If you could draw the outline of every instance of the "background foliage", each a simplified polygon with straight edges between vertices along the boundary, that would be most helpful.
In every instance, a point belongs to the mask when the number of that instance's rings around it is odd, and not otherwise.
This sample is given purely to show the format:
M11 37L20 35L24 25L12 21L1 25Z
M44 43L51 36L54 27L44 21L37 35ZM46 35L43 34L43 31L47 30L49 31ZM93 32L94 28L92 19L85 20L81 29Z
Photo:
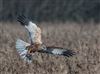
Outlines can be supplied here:
M53 21L57 20L62 21L84 21L86 22L92 19L93 20L97 22L100 20L100 0L0 0L0 20L6 21L4 20L11 20L9 21L15 20L17 15L22 14L23 14L31 18L32 20L37 21Z

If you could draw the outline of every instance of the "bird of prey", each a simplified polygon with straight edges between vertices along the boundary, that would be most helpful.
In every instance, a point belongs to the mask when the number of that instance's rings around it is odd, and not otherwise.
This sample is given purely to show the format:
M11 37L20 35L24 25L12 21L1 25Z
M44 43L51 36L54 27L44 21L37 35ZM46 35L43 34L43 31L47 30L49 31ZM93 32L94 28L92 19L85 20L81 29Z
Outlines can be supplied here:
M34 23L28 18L27 17L23 15L19 15L17 18L17 22L18 20L22 26L23 25L25 27L29 34L30 43L28 43L20 39L17 39L16 44L16 48L18 52L22 59L28 62L32 62L32 54L33 56L35 52L46 53L56 55L60 55L69 57L74 55L76 53L72 50L58 47L50 47L46 46L42 43L41 34L41 29Z

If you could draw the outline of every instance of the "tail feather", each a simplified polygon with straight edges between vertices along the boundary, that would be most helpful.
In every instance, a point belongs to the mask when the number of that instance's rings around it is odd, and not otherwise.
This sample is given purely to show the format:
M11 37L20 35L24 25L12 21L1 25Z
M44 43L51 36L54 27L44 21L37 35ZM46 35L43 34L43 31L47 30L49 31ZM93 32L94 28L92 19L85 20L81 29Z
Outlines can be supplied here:
M16 49L20 51L21 50L25 50L26 47L30 45L31 44L27 43L20 39L17 39L16 44Z
M22 40L18 39L16 42L16 47L17 51L22 59L25 61L30 62L28 63L32 62L32 55L31 55L27 53L29 51L25 48L31 44L25 42Z

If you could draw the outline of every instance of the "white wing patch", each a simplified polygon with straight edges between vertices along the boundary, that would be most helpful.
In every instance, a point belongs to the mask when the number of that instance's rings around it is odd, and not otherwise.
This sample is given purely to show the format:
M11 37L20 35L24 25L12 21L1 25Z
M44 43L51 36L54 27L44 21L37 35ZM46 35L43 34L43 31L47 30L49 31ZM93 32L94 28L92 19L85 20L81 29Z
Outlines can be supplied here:
M63 51L58 49L53 49L52 53L55 54L62 54Z
M37 28L36 24L35 24L31 22L30 21L28 25L25 25L26 30L27 29L29 33L29 37L32 43L36 42L35 41L35 37Z
M37 43L41 44L42 43L41 40L41 32L40 28L38 28L36 24L31 22L31 20L28 25L25 25L25 27L28 31L29 33L29 37L32 43Z

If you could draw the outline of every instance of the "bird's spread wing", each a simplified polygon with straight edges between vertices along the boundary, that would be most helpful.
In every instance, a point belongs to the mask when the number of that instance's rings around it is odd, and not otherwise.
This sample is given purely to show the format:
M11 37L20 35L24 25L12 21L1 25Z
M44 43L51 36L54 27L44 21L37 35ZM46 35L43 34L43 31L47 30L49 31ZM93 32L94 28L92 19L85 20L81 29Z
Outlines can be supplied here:
M57 55L61 55L69 57L75 55L75 52L73 50L67 49L56 47L46 47L45 49L39 50L39 52L51 54Z
M41 29L39 27L38 28L36 24L31 21L26 17L22 15L23 16L18 16L17 20L23 25L24 25L26 29L27 29L29 33L29 37L31 41L32 44L36 43L41 44L42 43L41 38Z
M23 41L24 40L17 39L16 44L16 48L18 53L24 61L26 61L30 63L31 61L32 63L32 55L27 53L29 51L25 48L28 46L30 46L30 44Z

